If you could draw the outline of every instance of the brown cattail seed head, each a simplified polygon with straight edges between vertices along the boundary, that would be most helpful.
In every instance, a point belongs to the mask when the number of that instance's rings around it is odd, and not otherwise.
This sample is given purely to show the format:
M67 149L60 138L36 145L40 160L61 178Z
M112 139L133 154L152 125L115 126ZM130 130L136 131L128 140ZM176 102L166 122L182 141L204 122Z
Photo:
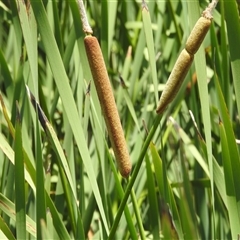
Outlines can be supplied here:
M119 116L113 94L110 82L100 47L98 41L95 37L91 36L86 36L84 40L85 47L89 63L94 81L103 114L107 128L113 150L114 151L118 167L120 172L123 177L127 177L131 171L131 164L129 155L124 135Z
M185 49L183 49L178 58L170 75L160 98L160 99L156 112L159 114L163 113L163 112L167 106L173 99L177 93L194 59L194 56L189 54Z
M187 50L189 54L193 55L196 53L204 39L209 29L211 24L211 20L207 18L203 17L200 17L196 23L187 40L185 48Z

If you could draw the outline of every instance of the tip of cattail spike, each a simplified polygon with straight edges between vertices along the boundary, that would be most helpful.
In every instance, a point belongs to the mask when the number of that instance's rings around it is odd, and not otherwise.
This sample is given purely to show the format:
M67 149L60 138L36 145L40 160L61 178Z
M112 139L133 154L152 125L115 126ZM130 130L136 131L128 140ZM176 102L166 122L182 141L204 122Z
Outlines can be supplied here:
M157 113L159 114L163 113L166 108L168 105L174 98L179 90L184 79L191 65L194 58L194 56L189 54L185 49L183 49L178 58L170 75L164 89L160 98L158 106L156 110Z
M167 106L161 106L157 108L156 111L157 114L161 114L165 111L166 107Z
M209 18L201 17L200 17L192 30L190 35L187 40L185 48L189 54L193 55L197 52L205 37L209 29L211 24L211 20Z

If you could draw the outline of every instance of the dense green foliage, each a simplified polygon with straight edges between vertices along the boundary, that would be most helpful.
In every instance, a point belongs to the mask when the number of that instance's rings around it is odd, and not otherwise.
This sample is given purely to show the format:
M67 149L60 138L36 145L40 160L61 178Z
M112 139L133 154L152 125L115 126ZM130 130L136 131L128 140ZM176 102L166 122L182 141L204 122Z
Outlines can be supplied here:
M239 115L240 109L240 54L240 27L238 7L235 0L220 1L213 13L213 19L210 30L200 48L177 96L161 116L156 114L156 107L165 84L179 54L184 47L189 33L207 5L208 1L152 0L147 2L148 10L141 8L141 0L86 0L86 9L93 33L99 40L111 82L133 167L133 171L128 179L123 179L118 172L86 56L83 41L84 37L77 3L72 0L57 1L53 0L8 1L0 1L0 87L1 91L0 132L0 210L0 238L57 239L92 239L147 239L237 239L240 227L240 194L239 183L240 165L239 146L236 139L240 137ZM42 128L38 118L42 111L35 112L27 93L26 84L37 100L48 120Z

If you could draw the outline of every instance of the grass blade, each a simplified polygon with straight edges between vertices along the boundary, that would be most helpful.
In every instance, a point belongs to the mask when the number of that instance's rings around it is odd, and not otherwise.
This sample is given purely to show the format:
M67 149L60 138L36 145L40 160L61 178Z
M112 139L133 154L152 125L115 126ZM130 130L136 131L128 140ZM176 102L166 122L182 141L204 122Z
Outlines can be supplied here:
M170 237L176 239L178 234L179 238L179 239L183 239L183 233L181 220L179 214L174 197L173 196L172 188L170 186L168 179L163 180L164 177L163 172L164 170L162 161L160 157L154 144L151 141L150 146L150 148L154 166L156 176L157 184L158 182L158 187L160 194L165 202L169 204L169 207L172 214L172 220L174 225L174 229L169 230L170 227L168 225L167 227L169 234ZM161 223L163 230L167 231L164 227L164 219L161 219ZM169 196L166 196L166 192L169 192ZM165 186L164 183L168 183ZM168 188L167 189L167 190L164 189Z
M43 169L44 169L43 165L42 152L41 141L40 128L38 122L37 122L36 127L36 154L37 158L36 165L36 203L37 207L36 211L37 219L37 237L38 239L42 239L42 230L41 221L46 221L46 207L44 183L44 176ZM36 116L36 121L37 120L38 116L38 113Z
M60 217L50 197L47 193L46 196L46 201L47 205L50 209L55 227L58 234L61 239L70 239L70 238L64 225L60 218ZM29 184L35 193L36 189L35 187L36 181L36 172L30 160L29 159L27 154L23 148L24 163L25 162L27 170L28 170L25 175L26 176L26 180ZM1 95L0 94L0 99L4 115L5 118L8 124L10 133L12 134L13 139L15 139L15 130L10 120ZM14 160L13 151L6 141L3 137L1 134L0 137L5 141L0 141L4 143L2 146L4 150L4 153L8 156L10 161L14 164ZM14 220L15 219L15 215L11 216ZM31 178L27 176L29 176L30 174ZM33 227L30 228L33 229ZM36 234L36 229L35 232Z
M75 216L78 214L78 219L80 219L80 216L78 210L77 203L77 199L75 190L73 186L72 176L71 175L68 164L63 151L53 128L46 117L38 103L27 87L27 91L30 99L37 113L40 122L41 122L42 126L44 129L50 140L58 158L59 162L59 170L66 197L67 199L68 207L70 214L71 221L74 232L76 235L76 221L77 221ZM80 229L81 237L84 237L83 225L79 225ZM74 199L74 205L72 200L72 199ZM47 217L43 218L45 220L46 218ZM40 160L42 159L37 159Z
M12 239L16 239L14 235L13 234L10 229L5 222L1 216L0 218L0 228L2 233L1 234L0 238L5 237L3 238ZM4 234L4 236L1 235Z
M18 239L26 239L26 220L25 199L25 193L24 178L25 180L24 173L24 163L23 159L22 142L20 117L20 113L18 108L17 106L16 122L15 143L15 149L14 147L15 155L15 186L16 190L15 193L16 203L15 207L16 215L16 231L17 229L16 235Z
M26 4L22 1L16 1L16 2L18 9L18 13L21 26L27 52L31 71L30 72L32 81L34 88L34 93L37 94L38 92L38 86L37 82L38 78L38 64L36 64L37 60L37 31L36 22L34 17L35 16L30 13L32 12L31 7Z
M73 133L80 153L83 161L92 186L101 215L106 230L108 233L108 226L106 218L101 201L100 195L92 165L88 150L87 145L82 136L84 136L83 130L80 124L79 125L80 120L77 111L76 107L70 87L68 81L69 81L64 68L53 34L50 28L44 8L42 2L31 1L32 6L42 39L43 43L54 77L60 96L62 100L63 104L65 110Z
M156 213L159 213L159 210L157 202L157 196L156 189L154 181L154 176L148 156L146 156L146 162L147 180L147 184L149 200L150 209L149 210L149 216L151 223L151 227L152 227L151 231L153 235L153 238L156 239L159 237L160 230L159 227L160 222L159 219L159 215ZM153 212L157 214L152 215Z
M240 83L238 79L240 74L240 49L235 47L240 41L240 29L239 16L236 2L234 0L231 0L227 1L223 1L224 5L225 14L225 18L227 27L227 31L229 44L229 48L231 61L231 65L235 92L236 93L240 91ZM240 112L240 98L239 94L236 94L236 100L237 104L238 112Z
M136 197L135 193L133 189L131 189L131 197L132 201L135 214L137 222L139 229L139 235L140 235L142 240L145 240L146 239L144 230L141 216L140 215L139 207L138 206Z
M148 51L149 55L149 59L151 70L152 77L153 81L155 98L156 104L158 103L158 83L156 65L156 56L154 48L154 44L153 37L151 20L149 12L147 5L144 0L143 0L142 5L142 12L143 24L146 41Z
M151 140L157 128L160 121L160 116L157 116L155 120L154 124L151 129L148 136L143 145L137 163L133 172L130 180L125 191L125 193L120 205L116 216L113 224L108 238L111 239L112 239L115 234L117 227L123 211L132 188L137 176L143 160L144 158L145 153L146 153Z
M206 67L206 60L205 58L203 45L202 44L198 51L195 55L194 61L198 80L198 82L197 80L200 97L200 101L201 105L202 116L206 141L207 151L207 156L210 175L211 187L211 188L213 207L214 210L214 188L212 155L212 151L211 128L211 124L209 106L208 90L206 82L207 78ZM199 9L199 5L198 1L191 1L193 2L188 2L189 12L189 17L190 25L192 28L200 15ZM214 223L214 213L212 219Z
M232 237L233 239L236 235L238 231L239 221L239 215L237 211L235 210L238 208L234 185L233 176L231 168L232 168L231 163L230 157L228 144L225 130L223 125L220 121L219 127L221 140L222 150L223 166L225 181L227 200L228 209L230 225L231 227Z
M0 194L0 206L1 210L7 214L12 220L16 221L16 214L15 210L16 208L14 204L2 194ZM36 224L30 217L26 215L26 229L32 236L36 238Z
M215 83L217 91L217 93L219 101L220 116L223 122L223 125L226 130L225 129L226 136L226 140L228 144L229 154L229 158L230 162L227 164L231 165L227 167L225 163L224 164L225 169L225 174L227 174L225 177L226 191L228 198L232 201L235 197L238 211L233 206L230 207L233 207L230 211L235 211L239 214L237 219L235 214L231 217L234 217L234 220L238 222L238 223L235 222L233 226L232 233L233 238L238 235L237 230L238 232L237 227L240 223L240 201L239 203L240 197L240 193L238 185L239 174L240 170L240 162L239 160L240 158L237 144L236 143L234 134L231 121L230 121L227 109L225 104L220 86L217 77L215 77ZM223 154L226 154L226 151L224 150ZM229 172L229 167L231 170L231 172ZM232 181L226 181L229 180L232 179Z

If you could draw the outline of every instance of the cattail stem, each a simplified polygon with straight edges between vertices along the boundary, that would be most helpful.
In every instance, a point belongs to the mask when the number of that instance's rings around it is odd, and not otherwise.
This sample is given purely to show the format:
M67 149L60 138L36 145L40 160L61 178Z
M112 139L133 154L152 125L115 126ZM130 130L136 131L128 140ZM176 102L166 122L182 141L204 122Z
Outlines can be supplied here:
M115 154L116 159L119 170L122 176L126 177L130 174L131 170L131 164L129 155L124 135L119 116L113 94L110 82L107 71L102 54L98 41L95 37L91 36L86 36L84 40L85 47L89 63L97 92L103 114L106 124L112 147Z
M91 27L88 21L87 15L85 9L84 5L83 0L77 0L78 5L80 13L82 23L83 31L87 34L92 34L93 32Z
M212 18L212 12L216 5L219 0L212 0L208 7L203 11L202 16L198 20L195 25L188 38L184 49L179 56L169 77L164 90L160 98L158 106L156 112L159 114L163 113L167 106L174 98L180 88L183 81L193 61L194 55L198 50L204 39L210 27Z

